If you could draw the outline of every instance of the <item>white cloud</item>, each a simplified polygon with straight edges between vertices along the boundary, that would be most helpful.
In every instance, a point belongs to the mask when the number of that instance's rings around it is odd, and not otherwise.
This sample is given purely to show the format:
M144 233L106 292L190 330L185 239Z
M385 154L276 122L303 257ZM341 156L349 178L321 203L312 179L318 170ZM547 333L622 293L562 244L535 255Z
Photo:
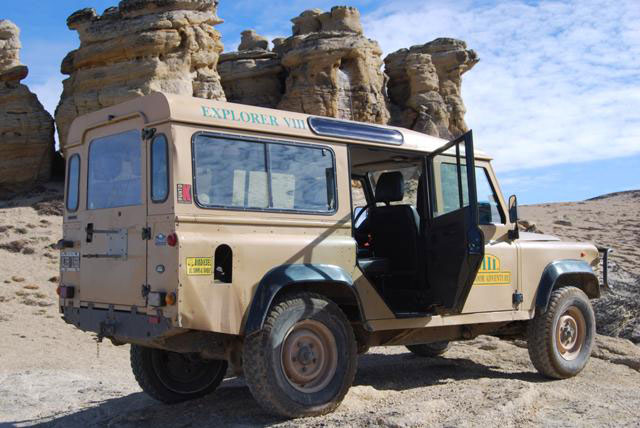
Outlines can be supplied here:
M55 110L60 98L63 88L62 82L63 76L59 75L51 76L43 82L39 83L33 83L29 85L29 89L36 94L40 102L49 113L54 117ZM58 148L58 137L55 133L56 145Z
M513 1L476 5L468 1L453 3L395 1L362 17L367 36L379 41L386 54L403 47L424 43L438 37L454 37L467 41L469 47L477 51L481 59L480 63L463 77L463 95L468 111L467 122L473 128L477 145L495 156L497 169L504 171L570 162L580 162L606 157L618 157L640 152L640 70L637 59L640 55L640 9L636 0L620 1L543 1L534 5Z

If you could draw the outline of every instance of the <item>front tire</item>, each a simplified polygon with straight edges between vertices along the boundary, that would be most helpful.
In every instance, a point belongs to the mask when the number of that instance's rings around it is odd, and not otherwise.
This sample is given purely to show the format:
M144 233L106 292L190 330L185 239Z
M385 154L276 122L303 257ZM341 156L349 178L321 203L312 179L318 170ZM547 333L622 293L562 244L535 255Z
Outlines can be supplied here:
M262 329L245 338L243 352L243 364L246 381L257 402L267 411L287 417L302 417L326 414L336 409L344 398L353 381L357 367L357 354L355 337L348 319L336 304L320 295L309 293L296 293L277 301L270 309Z
M594 312L589 300L583 291L575 287L563 287L553 291L546 311L535 315L534 319L530 321L528 331L528 349L531 361L539 372L549 378L563 379L575 376L584 368L591 354L596 329Z
M451 346L450 342L446 341L439 341L441 342L436 342L424 344L408 345L405 347L414 354L418 356L425 357L437 357L442 355L449 350Z
M223 360L204 360L192 354L183 354L131 344L130 357L132 369L137 382L144 391L153 398L167 404L171 404L201 397L214 391L222 381L227 370L227 362Z

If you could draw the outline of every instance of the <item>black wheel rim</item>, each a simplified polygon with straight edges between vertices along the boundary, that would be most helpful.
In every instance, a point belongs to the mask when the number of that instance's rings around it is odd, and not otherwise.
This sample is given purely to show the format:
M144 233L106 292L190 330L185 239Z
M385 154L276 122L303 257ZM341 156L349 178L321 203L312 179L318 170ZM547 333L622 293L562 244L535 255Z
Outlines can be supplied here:
M152 364L155 372L159 380L165 387L174 392L180 394L195 394L205 390L215 383L224 365L222 361L214 360L204 360L191 354L184 354L160 350L153 350L152 355Z

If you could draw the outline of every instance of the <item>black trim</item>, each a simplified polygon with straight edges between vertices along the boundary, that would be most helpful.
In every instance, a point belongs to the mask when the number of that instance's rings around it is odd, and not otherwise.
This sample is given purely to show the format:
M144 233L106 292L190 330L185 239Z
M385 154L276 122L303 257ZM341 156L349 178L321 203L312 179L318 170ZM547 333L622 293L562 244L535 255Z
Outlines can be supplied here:
M596 298L600 297L600 289L598 280L591 267L585 260L564 259L554 261L548 264L544 270L541 277L537 292L536 301L536 307L542 310L543 312L547 310L548 305L552 292L556 287L561 279L573 278L573 280L570 284L582 289L591 298Z
M309 117L308 122L310 129L316 134L322 136L346 138L363 141L380 143L398 146L404 144L404 139L403 135L400 131L370 124L345 121L322 117Z
M170 172L169 149L169 143L168 139L164 133L162 133L154 136L150 144L149 152L150 156L150 166L149 170L150 184L150 198L152 203L159 204L166 202L169 196L170 190ZM164 138L166 161L166 192L163 199L157 199L157 200L153 198L154 190L154 182L153 178L154 174L154 165L153 146L159 138Z
M275 267L265 274L258 284L250 306L243 334L248 335L261 329L266 318L269 309L277 293L286 286L303 283L307 284L330 283L346 287L353 295L357 302L361 318L364 320L361 302L350 275L345 270L338 266L323 264L289 264Z
M81 161L80 154L77 153L72 155L69 159L67 169L67 175L66 196L65 207L67 211L73 213L78 211L80 202L80 191L81 169ZM71 163L75 157L78 159L78 173L76 187L76 205L74 209L69 208L69 191L71 168Z
M334 151L330 146L311 143L303 143L250 136L243 136L218 132L202 131L197 131L192 135L191 142L192 176L193 199L197 207L204 209L249 212L260 212L315 215L332 216L338 212L339 205L337 183L337 179L336 156ZM210 205L202 204L197 197L196 164L194 145L197 137L201 136L216 137L248 142L261 143L265 145L265 152L268 152L266 144L278 144L312 148L317 149L327 150L331 153L334 175L333 184L335 197L335 205L333 211L318 211L287 209L261 208L247 208L216 205ZM266 166L268 176L270 175L268 163Z

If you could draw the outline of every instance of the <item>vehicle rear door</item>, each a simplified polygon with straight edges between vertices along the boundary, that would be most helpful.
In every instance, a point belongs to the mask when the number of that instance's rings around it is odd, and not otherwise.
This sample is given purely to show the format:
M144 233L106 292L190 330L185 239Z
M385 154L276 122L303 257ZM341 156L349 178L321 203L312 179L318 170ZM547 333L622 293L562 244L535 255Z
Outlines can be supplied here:
M86 191L83 209L77 213L81 223L80 268L80 301L142 307L146 305L141 288L146 284L147 235L146 187L147 166L144 143L141 137L142 119L132 119L90 131L86 135L84 148Z
M484 238L478 224L478 209L474 165L473 133L469 132L452 141L427 156L427 164L429 191L430 218L426 231L427 279L433 301L438 309L445 313L460 313L464 305L484 256Z

